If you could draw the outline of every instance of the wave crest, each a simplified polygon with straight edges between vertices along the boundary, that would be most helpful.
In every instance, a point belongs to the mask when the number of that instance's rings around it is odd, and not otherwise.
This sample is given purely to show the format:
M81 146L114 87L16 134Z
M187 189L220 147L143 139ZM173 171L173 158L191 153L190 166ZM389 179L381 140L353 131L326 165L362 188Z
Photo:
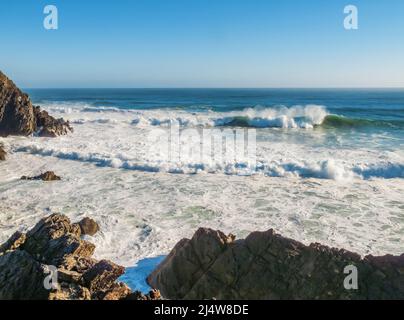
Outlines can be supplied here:
M146 112L134 119L131 124L142 126L165 126L175 124L184 127L196 126L209 127L218 127L227 126L242 127L265 128L301 128L310 129L321 124L328 114L324 106L311 105L305 106L297 106L289 108L285 107L270 108L258 107L245 109L241 111L236 111L220 113L216 112L202 113L193 113L181 112L180 114L171 112L168 114L161 109L160 114L154 114L151 116Z
M390 179L399 178L404 178L404 164L386 161L373 163L358 163L349 165L332 159L318 161L300 160L268 161L259 161L253 166L249 163L241 161L237 162L219 163L208 163L190 162L184 161L180 163L176 163L163 161L148 161L137 159L132 159L120 154L113 154L91 153L61 150L30 145L31 146L19 147L16 151L37 155L55 157L61 159L92 163L101 167L106 167L147 172L160 172L180 174L189 174L204 173L234 175L241 175L246 176L259 174L270 177L285 177L310 178L340 180L349 180L357 178L366 180L376 178Z

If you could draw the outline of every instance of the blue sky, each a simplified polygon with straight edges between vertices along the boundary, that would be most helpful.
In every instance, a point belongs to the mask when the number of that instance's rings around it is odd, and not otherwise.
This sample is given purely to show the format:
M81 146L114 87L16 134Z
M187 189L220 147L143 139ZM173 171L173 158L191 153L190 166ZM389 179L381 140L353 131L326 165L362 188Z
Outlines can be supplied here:
M1 34L0 57L0 69L14 79L17 84L26 88L45 87L404 87L404 1L400 0L276 0L95 0L1 0L0 5L0 26ZM343 28L343 8L349 4L357 5L359 12L359 30L349 32ZM43 8L49 4L57 5L59 12L59 30L51 31L43 29Z

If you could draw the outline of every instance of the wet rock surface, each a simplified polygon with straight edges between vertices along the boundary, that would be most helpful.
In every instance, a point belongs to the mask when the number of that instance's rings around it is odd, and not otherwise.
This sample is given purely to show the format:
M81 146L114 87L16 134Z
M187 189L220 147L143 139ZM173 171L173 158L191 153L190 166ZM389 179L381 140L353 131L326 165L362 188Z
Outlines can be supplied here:
M34 180L51 181L57 181L61 180L61 177L57 176L53 171L48 171L44 173L37 176L31 177L23 176L22 175L21 180Z
M27 94L23 93L9 78L0 71L0 136L17 135L30 135L35 133L40 136L49 137L53 137L66 134L72 132L72 128L68 122L61 119L56 119L49 115L46 111L41 111L40 107L34 107L31 102Z
M92 257L95 248L93 244L81 238L82 231L79 224L72 224L66 216L58 214L53 214L37 223L35 227L25 234L18 232L12 235L8 241L0 246L0 299L29 300L33 299L66 300L114 300L138 298L142 301L145 296L138 292L134 292L125 284L116 280L125 272L125 268L107 260L98 261ZM154 298L160 298L159 293L153 293Z
M4 148L0 143L0 161L2 161L6 160L6 150L5 152Z
M227 236L221 232L208 229L199 229L191 239L183 239L178 243L167 257L148 278L148 282L152 287L160 290L162 295L168 299L340 299L404 299L404 255L379 257L367 256L362 259L359 255L342 249L331 248L316 243L309 246L276 234L273 230L251 233L246 239L235 241L234 236ZM347 276L354 275L346 270L346 266L355 266L358 277L358 289L346 289L343 283L354 284Z

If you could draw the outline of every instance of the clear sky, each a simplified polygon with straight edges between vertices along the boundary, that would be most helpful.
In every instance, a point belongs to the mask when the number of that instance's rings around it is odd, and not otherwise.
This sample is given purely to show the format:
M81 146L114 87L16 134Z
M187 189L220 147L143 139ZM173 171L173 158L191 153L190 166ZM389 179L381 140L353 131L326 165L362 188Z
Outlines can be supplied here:
M404 0L180 0L0 0L0 69L11 77L19 85L26 88L37 87L399 87L404 87ZM46 4L55 4L59 11L59 29L52 31L43 28L43 10ZM343 28L344 15L343 10L347 4L357 5L359 12L359 30L348 31Z

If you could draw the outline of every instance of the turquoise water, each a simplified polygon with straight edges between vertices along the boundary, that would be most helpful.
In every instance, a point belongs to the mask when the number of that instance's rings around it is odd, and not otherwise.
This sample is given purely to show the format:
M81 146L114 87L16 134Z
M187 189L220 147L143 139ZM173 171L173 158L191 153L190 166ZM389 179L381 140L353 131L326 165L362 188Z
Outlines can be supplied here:
M137 262L135 266L126 268L124 275L119 278L119 280L127 284L134 291L138 290L144 293L148 293L152 289L147 283L146 279L157 266L164 260L165 256L157 256L159 257L147 258L143 259Z

